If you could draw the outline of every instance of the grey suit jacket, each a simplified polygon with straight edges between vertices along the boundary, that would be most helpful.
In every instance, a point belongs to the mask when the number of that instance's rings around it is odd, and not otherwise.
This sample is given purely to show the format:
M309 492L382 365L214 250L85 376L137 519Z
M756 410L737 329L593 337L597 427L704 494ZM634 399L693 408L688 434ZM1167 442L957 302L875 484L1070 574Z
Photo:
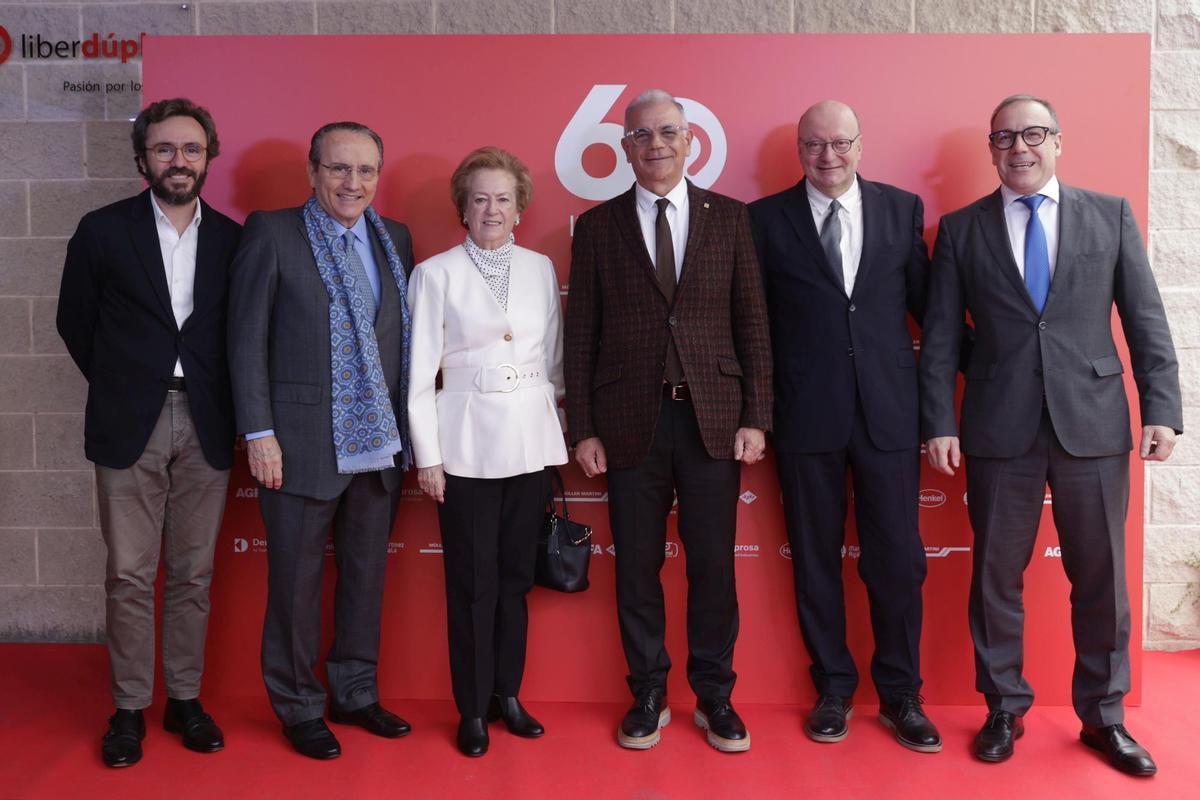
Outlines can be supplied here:
M1034 443L1044 401L1062 447L1079 458L1112 455L1131 450L1130 418L1122 376L1124 369L1111 333L1112 306L1117 305L1140 398L1141 423L1182 430L1182 407L1177 362L1162 304L1132 212L1125 199L1061 185L1058 256L1044 313L1037 313L1014 260L1007 235L1000 190L942 218L934 250L930 293L923 330L920 375L923 439L958 434L954 401L963 311L971 314L976 338L968 367L961 411L961 448L968 455L1005 458L1023 454Z
M332 436L331 373L327 292L316 267L300 208L251 213L231 269L228 346L238 433L274 429L283 453L283 493L330 500L343 492L353 476L338 474ZM402 355L402 297L388 274L382 247L375 240L376 260L381 272L381 301L375 327L385 379L396 416L401 419L407 398L398 395ZM405 225L385 218L384 222L407 272L413 265L411 237ZM402 476L399 467L380 473L389 492L399 486Z

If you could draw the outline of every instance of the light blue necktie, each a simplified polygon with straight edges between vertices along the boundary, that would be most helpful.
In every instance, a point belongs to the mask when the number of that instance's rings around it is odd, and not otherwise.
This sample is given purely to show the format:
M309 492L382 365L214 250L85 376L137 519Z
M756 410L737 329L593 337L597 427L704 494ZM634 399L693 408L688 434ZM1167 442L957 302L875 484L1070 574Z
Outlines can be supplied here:
M365 266L355 247L356 236L353 231L347 230L344 236L348 255L347 265L355 280L355 291L365 302L372 322L375 321L378 309L378 305L373 288L368 278Z
M1024 282L1039 314L1043 311L1050 287L1050 274L1048 248L1045 230L1038 215L1038 209L1046 197L1039 194L1018 198L1030 211L1030 218L1026 229L1024 253Z

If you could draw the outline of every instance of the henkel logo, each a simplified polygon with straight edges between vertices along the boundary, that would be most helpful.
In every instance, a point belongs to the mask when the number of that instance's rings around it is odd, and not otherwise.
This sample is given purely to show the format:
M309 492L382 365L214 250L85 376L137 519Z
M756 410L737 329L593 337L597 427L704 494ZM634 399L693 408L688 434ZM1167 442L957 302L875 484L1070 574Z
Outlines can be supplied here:
M939 507L945 504L947 499L946 495L942 490L936 489L921 489L919 495L919 503L921 507L930 508L934 508Z
M960 552L965 553L970 553L970 547L934 546L925 546L925 553L927 558L945 558L954 553Z
M785 543L779 547L779 552L781 556L787 559L792 559L792 551L790 543Z
M7 61L12 51L12 39L5 26L0 26L0 65Z
M625 84L594 85L561 134L555 150L555 171L562 185L571 193L585 200L606 200L623 192L634 182L634 175L621 147L621 141L624 131L621 123L604 121L625 88ZM708 188L716 182L726 162L727 144L723 127L713 112L698 101L677 96L694 136L690 154L685 165L685 174L699 187Z

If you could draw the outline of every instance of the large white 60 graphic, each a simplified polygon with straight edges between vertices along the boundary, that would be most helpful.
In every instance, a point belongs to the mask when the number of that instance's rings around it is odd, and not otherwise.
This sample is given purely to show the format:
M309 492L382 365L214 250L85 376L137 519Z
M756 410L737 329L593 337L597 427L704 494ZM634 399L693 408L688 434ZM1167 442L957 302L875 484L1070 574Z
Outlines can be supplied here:
M591 90L566 127L557 144L555 154L555 170L562 185L573 194L587 200L606 200L626 190L634 180L634 174L620 146L623 130L620 124L602 121L626 87L622 85L596 85ZM680 97L678 101L684 108L689 125L701 127L707 133L712 150L707 162L697 174L689 176L694 183L703 188L709 188L720 175L726 162L727 144L723 127L712 111L698 101ZM585 150L594 143L609 147L616 157L616 166L611 174L598 178L585 173L581 159ZM699 138L694 138L685 169L689 167L702 156L703 147Z

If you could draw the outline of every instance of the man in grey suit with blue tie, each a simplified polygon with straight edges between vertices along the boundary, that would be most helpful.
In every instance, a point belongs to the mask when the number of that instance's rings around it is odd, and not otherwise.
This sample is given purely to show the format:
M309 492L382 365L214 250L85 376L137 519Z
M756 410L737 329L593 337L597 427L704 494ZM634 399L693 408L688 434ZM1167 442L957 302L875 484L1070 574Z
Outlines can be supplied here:
M1022 572L1032 556L1047 482L1053 493L1053 513L1071 592L1073 640L1077 651L1071 694L1085 744L1104 753L1115 768L1134 775L1151 776L1157 769L1148 752L1123 727L1123 698L1129 688L1130 609L1125 579L1124 527L1129 491L1130 422L1121 361L1110 330L1113 304L1119 312L1140 402L1140 457L1166 461L1183 426L1178 367L1163 307L1128 201L1064 185L1054 175L1064 136L1051 103L1026 94L1003 99L992 115L988 146L1002 184L996 192L942 218L935 247L920 366L923 435L932 467L951 476L965 453L970 517L974 539L969 618L976 659L977 687L987 699L989 714L973 745L976 757L989 762L1006 761L1023 729L1022 717L1033 702L1033 690L1023 676ZM970 311L976 332L961 409L961 439L953 405L963 312Z
M314 194L303 207L251 214L231 271L229 353L238 431L246 436L250 471L262 485L259 497L268 540L268 597L262 648L263 674L271 703L292 746L303 755L324 760L340 755L340 745L323 720L327 693L314 673L320 644L321 586L326 544L332 527L338 576L335 598L335 635L326 663L331 698L330 719L392 739L410 732L408 723L379 706L377 666L388 538L399 498L403 467L410 461L406 415L410 318L406 307L407 275L413 264L411 238L405 225L383 218L371 207L383 162L383 142L374 131L356 122L323 125L312 137L307 168Z

